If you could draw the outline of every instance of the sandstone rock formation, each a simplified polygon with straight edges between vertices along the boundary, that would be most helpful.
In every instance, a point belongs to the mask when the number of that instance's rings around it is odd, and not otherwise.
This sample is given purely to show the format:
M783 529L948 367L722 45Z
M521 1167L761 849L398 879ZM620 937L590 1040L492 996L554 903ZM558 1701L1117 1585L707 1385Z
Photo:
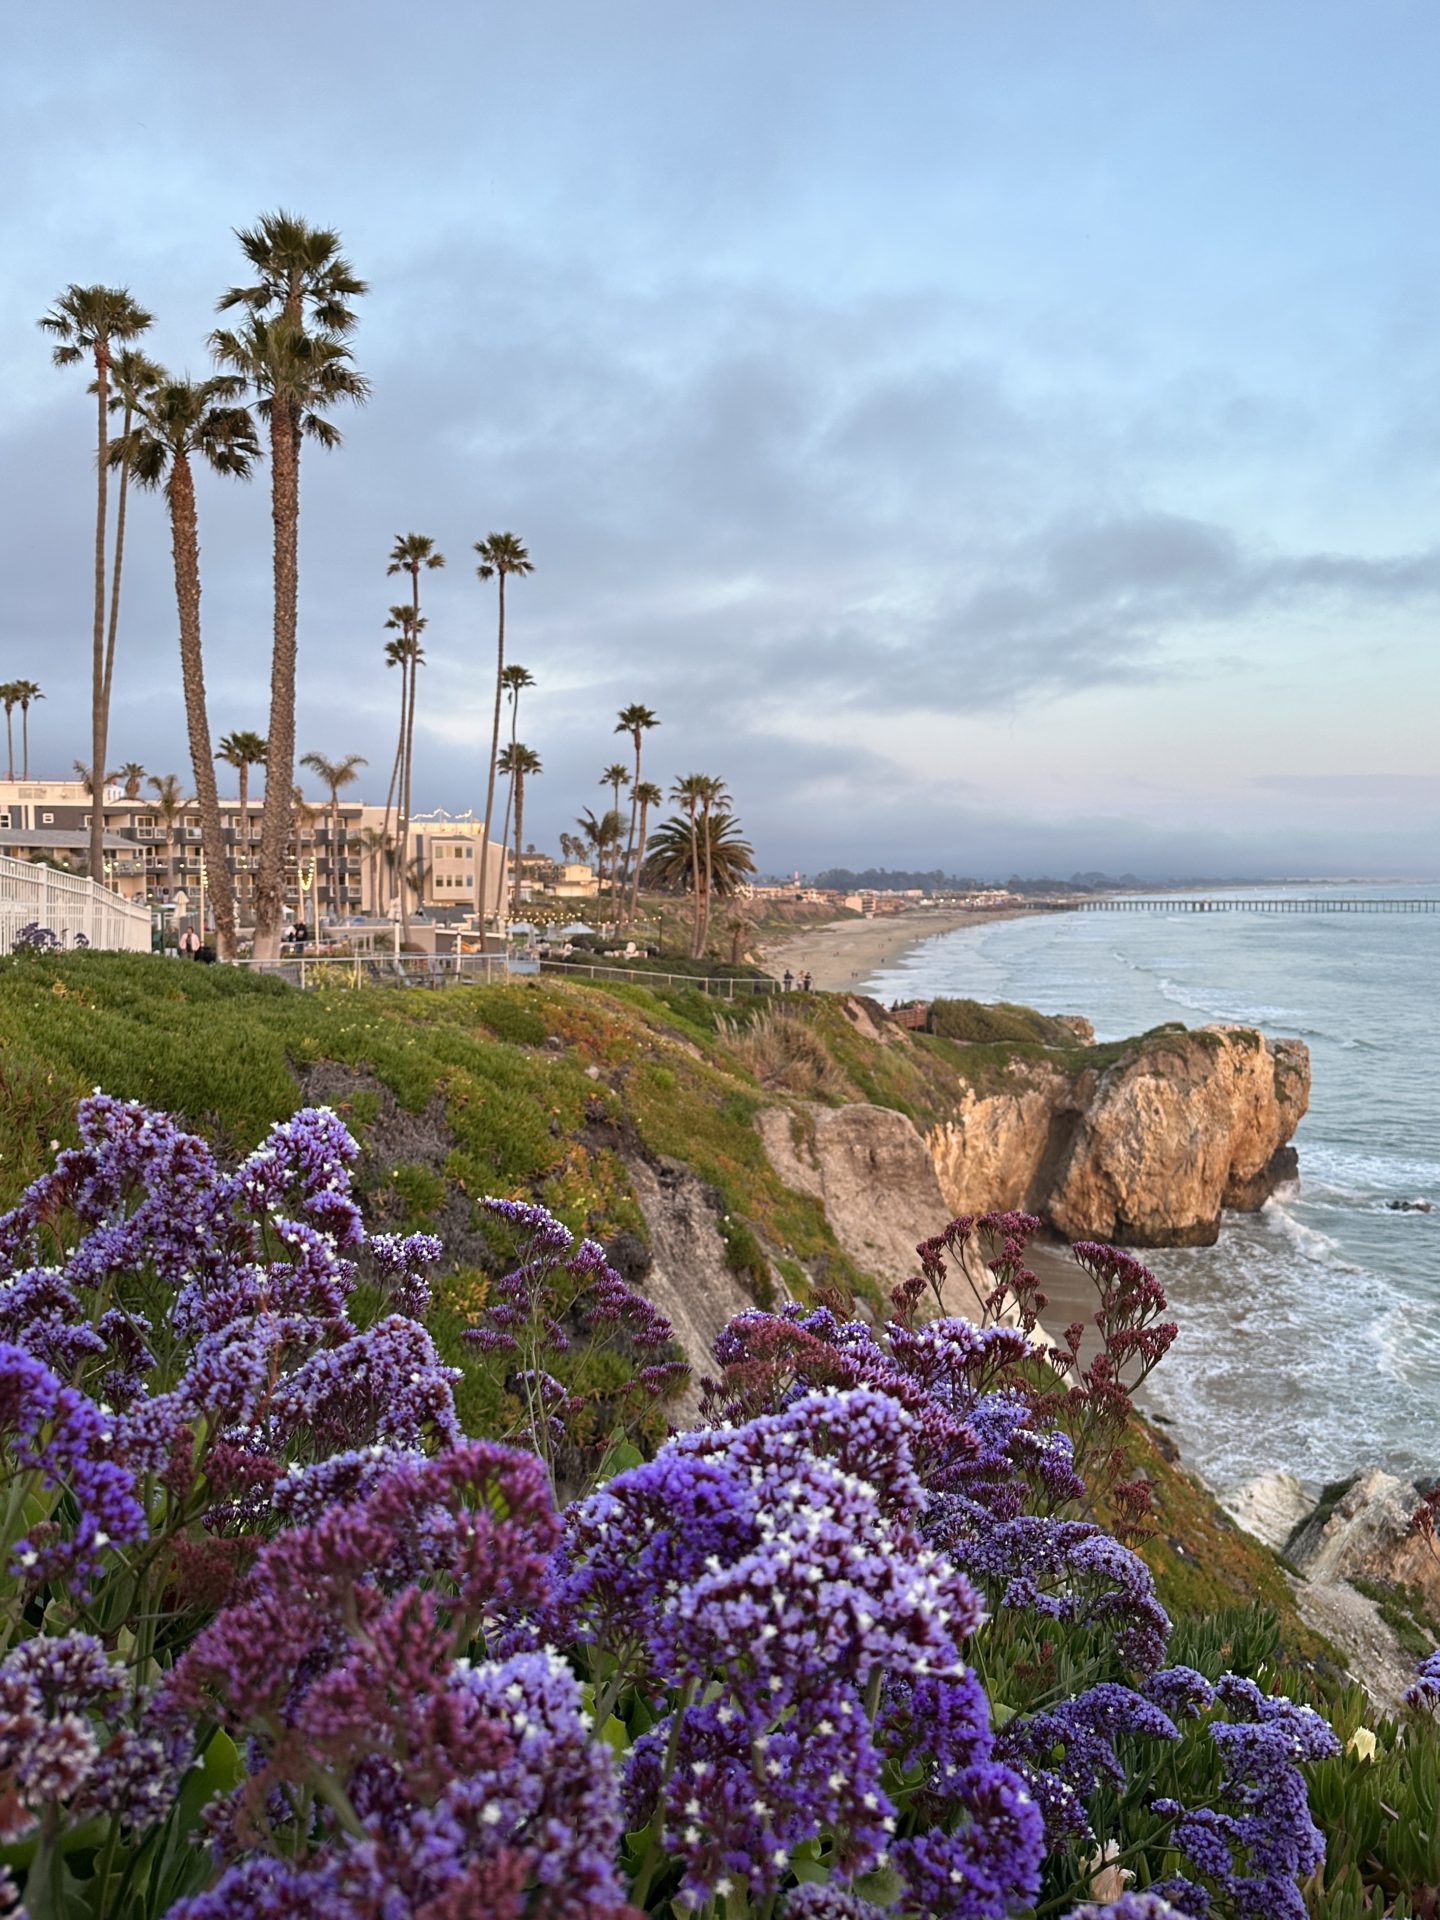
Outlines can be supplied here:
M756 1120L769 1158L779 1177L789 1186L820 1201L840 1245L856 1263L887 1285L897 1284L917 1270L916 1241L938 1230L950 1217L926 1144L907 1116L886 1108L857 1104L839 1108L809 1107L799 1114L776 1108L763 1111Z
M1142 1247L1213 1244L1223 1206L1254 1211L1296 1167L1290 1139L1309 1102L1309 1052L1299 1040L1270 1041L1251 1028L1217 1026L1192 1031L1166 1029L1140 1042L1112 1065L1068 1075L1046 1063L1018 1062L1002 1091L963 1090L956 1118L933 1130L928 1143L942 1191L952 1214L1011 1206L1037 1212L1068 1239L1093 1237Z

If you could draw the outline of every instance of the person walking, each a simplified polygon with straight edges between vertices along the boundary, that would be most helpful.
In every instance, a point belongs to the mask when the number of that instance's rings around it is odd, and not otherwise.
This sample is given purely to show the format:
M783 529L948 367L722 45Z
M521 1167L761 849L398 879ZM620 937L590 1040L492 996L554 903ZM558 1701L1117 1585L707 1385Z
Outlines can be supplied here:
M790 970L787 968L783 976L782 982L783 990L788 993L792 990L794 983L794 978Z

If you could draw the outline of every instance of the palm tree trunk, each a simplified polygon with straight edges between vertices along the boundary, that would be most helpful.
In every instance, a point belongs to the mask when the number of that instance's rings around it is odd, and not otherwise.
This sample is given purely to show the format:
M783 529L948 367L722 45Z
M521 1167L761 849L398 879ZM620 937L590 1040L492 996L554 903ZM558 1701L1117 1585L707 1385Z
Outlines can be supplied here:
M210 899L215 917L218 950L222 960L235 957L235 910L233 885L226 856L206 704L201 643L199 551L193 480L187 456L175 455L168 488L171 511L173 557L180 631L180 648L186 720L201 827L202 858L208 871Z
M505 596L505 573L502 567L498 572L498 618L497 663L492 738L488 772L486 805L479 881L480 897L480 927L483 947L487 920L489 851L503 689Z
M121 463L117 501L117 518L110 590L109 620L103 674L103 700L108 740L108 721L111 705L113 672L118 631L118 618L125 535L129 471L129 460ZM123 432L127 441L133 425L133 404L127 399L123 417Z
M238 769L240 829L236 840L235 863L235 892L238 901L241 892L239 874L249 867L248 775L248 763L242 756Z
M520 864L522 840L524 776L517 768L512 777L512 783L515 800L515 858L511 891L511 917L518 917L519 905Z
M511 749L511 760L512 770L507 786L507 799L502 832L501 845L508 845L509 829L516 788L516 774L514 770L514 757L518 736L518 704L520 689L516 687L513 694Z
M89 837L88 871L93 880L103 883L104 794L107 741L107 714L105 700L105 619L108 414L109 344L100 339L95 346L97 381L97 504L92 661L92 700L91 819Z
M266 788L262 817L261 851L255 886L255 959L277 959L284 904L286 852L290 834L290 802L294 781L295 692L297 643L299 468L299 424L291 404L273 395L271 421L274 623Z
M408 933L410 881L408 847L412 808L413 738L417 694L419 658L417 653L410 666L409 690L406 720L402 777L403 799L403 828L401 834L401 859L402 937ZM416 885L417 910L424 900L421 887Z
M630 918L632 922L638 912L638 896L641 870L643 866L647 832L647 803L642 800L639 807L638 839L630 905Z
M402 667L400 715L400 725L396 752L387 794L383 830L386 841L390 840L392 805L398 804L400 779L403 766L408 677L411 663L402 656L400 663ZM393 899L393 887L387 889ZM393 880L393 867L390 874ZM378 886L376 896L378 904Z
M7 780L13 783L14 779L13 726L13 708L7 705L6 712L7 742L7 755L8 761Z
M28 766L28 702L24 702L21 707L22 715L22 740L23 764L22 779L28 781L29 777Z
M689 810L689 832L691 851L691 880L693 900L692 941L691 959L699 959L701 950L702 934L700 914L700 867L695 808L692 800Z
M636 795L640 782L641 760L641 730L637 727L634 734L635 754L635 771L632 787L629 836L626 853L625 872L628 883L628 898L621 916L622 926L628 925L634 916L636 894L638 886L638 867L634 863L637 822L637 804Z
M702 929L697 959L703 956L710 921L713 880L713 845L711 837L711 808L707 801L702 813L702 823L704 831L704 880Z

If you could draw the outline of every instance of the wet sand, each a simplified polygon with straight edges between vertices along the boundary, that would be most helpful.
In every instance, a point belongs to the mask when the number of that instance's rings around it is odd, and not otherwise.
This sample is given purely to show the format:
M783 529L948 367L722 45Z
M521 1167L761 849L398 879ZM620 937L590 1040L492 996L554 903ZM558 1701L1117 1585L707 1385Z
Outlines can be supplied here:
M1015 917L1014 911L974 909L919 909L867 919L849 919L821 924L766 944L760 962L773 977L781 978L788 968L796 977L809 970L816 991L859 991L868 980L921 941L962 928Z

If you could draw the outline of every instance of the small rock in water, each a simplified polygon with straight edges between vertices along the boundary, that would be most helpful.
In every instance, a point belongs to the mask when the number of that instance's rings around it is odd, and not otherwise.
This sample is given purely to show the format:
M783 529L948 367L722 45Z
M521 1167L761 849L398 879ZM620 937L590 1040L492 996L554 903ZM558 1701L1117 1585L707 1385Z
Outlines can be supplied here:
M1411 1213L1431 1213L1433 1204L1423 1196L1407 1199L1392 1199L1386 1203L1388 1209L1392 1211Z

